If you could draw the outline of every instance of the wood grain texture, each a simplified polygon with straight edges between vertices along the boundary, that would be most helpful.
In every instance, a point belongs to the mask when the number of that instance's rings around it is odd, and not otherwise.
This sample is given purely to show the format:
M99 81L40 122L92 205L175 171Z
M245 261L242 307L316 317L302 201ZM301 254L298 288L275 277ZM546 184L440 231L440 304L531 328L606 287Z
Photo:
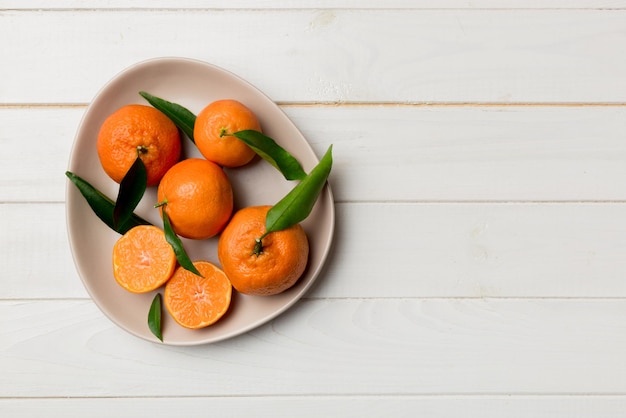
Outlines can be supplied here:
M0 49L6 58L0 72L0 417L258 416L595 418L623 417L626 409L626 260L626 98L625 3L613 0L392 0L388 1L196 0L98 0L88 3L71 0L0 0ZM330 178L337 203L336 238L331 257L317 282L297 305L269 323L236 338L207 346L177 347L148 343L126 333L107 319L85 292L73 264L65 229L65 172L75 132L87 105L105 82L132 63L160 56L181 56L214 63L248 80L270 96L300 128L319 156L333 143L335 164Z
M131 4L126 0L93 0L88 3L81 0L0 0L0 7L15 10L21 10L44 9L48 10L77 9L179 9L187 8L196 9L324 9L349 9L353 8L370 9L470 9L586 9L625 9L624 3L619 0L471 0L387 0L383 2L375 0L360 1L348 0L216 0L208 3L204 0L178 0L174 3L170 0L133 0Z
M435 418L478 416L482 418L500 418L504 416L511 418L553 418L558 415L573 418L622 418L622 412L626 407L626 397L622 396L472 396L426 396L313 396L297 397L291 396L253 397L204 397L174 398L170 397L148 398L100 398L13 399L0 399L0 411L12 417L61 415L66 418L109 418L113 416L120 418L136 418L139 411L152 418L178 416L182 414L217 415L221 418L248 416L252 414L260 418L299 417L303 418L336 417L351 418L391 416L398 418L413 418L417 416L426 416Z
M103 84L124 68L144 59L162 56L179 56L200 59L225 68L248 80L279 102L391 102L414 103L452 102L537 103L626 102L626 60L619 55L624 43L624 10L430 10L359 9L321 10L130 10L121 13L115 10L4 11L0 16L0 49L11 58L10 64L0 67L0 96L3 103L84 103L89 101ZM45 62L46 77L37 76Z
M303 301L270 323L239 337L212 345L193 347L171 347L145 342L120 330L109 322L90 301L0 301L0 369L0 397L80 397L240 396L305 395L314 396L476 394L626 395L626 362L621 360L626 349L625 300L463 300L445 299L423 300L408 299L376 300L343 299Z
M66 227L65 212L63 204L0 204L0 226L4 232L0 237L0 264L3 268L0 298L36 299L41 298L84 298L88 296L76 271L70 250Z
M65 199L66 177L64 173L67 169L74 139L84 108L21 108L0 108L0 138L2 138L2 152L0 156L0 201L5 202L17 201L26 202L57 201L62 203Z
M284 106L282 108L300 129L320 157L332 143L335 162L331 178L335 199L340 202L405 201L589 201L626 200L626 107L473 106ZM74 136L85 108L46 107L26 108L0 108L0 134L3 138L3 152L0 156L0 201L64 201L66 180L63 174L67 167Z

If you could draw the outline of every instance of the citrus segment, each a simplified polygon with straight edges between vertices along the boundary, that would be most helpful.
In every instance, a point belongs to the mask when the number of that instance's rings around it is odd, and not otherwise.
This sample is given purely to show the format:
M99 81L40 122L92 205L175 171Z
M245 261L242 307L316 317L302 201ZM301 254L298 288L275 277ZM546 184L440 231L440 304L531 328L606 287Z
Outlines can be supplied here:
M207 159L225 167L238 167L249 163L255 155L254 151L243 142L236 138L228 135L239 131L248 130L262 131L258 118L252 111L239 101L228 99L213 102L203 109L197 116L194 127L194 137L196 145L203 156Z
M232 214L233 206L233 191L229 180L222 168L210 161L199 158L191 158L180 161L167 172L158 186L158 200L161 205L161 210L166 211L173 229L180 236L193 239L206 239L218 234L224 227Z
M195 261L194 265L203 277L198 276L181 267L177 268L173 276L166 284L164 294L164 303L168 312L178 324L186 328L195 329L208 326L216 322L227 312L230 305L232 293L232 287L230 282L223 271L208 261Z
M172 275L176 266L176 258L173 250L165 238L164 231L152 225L141 225L132 228L117 240L113 248L113 271L114 277L118 284L127 290L134 293L143 293L151 291L163 285Z
M255 206L241 209L234 214L231 220L222 233L218 242L218 256L223 269L235 289L241 293L255 295L272 295L280 293L292 287L302 275L308 262L309 246L306 234L301 225L297 224L289 228L267 234L261 241L261 250L259 254L255 254L256 240L265 234L265 217L271 206Z
M124 176L138 156L142 159L147 171L147 186L155 186L167 171L171 167L179 160L181 152L181 144L179 131L175 124L161 112L153 107L142 105L125 105L106 118L99 131L97 139L97 152L103 169L115 182L120 183Z

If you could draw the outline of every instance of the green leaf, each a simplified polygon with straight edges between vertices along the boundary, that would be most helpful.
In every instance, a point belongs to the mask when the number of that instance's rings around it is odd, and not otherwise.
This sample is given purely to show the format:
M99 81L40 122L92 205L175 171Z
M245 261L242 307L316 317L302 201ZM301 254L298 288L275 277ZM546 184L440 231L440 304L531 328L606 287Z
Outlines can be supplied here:
M177 260L180 265L187 270L201 277L203 277L201 273L196 268L188 256L185 250L181 240L173 230L168 216L163 207L162 212L164 227L164 231L166 240L171 246L174 251Z
M148 315L148 325L151 332L163 343L162 330L161 320L162 312L162 301L161 294L157 293L154 298L151 304Z
M132 216L133 212L144 195L147 185L147 172L144 163L138 155L135 161L125 175L121 182L113 213L113 220L115 226L125 223Z
M139 94L145 99L154 107L162 112L172 120L180 130L181 129L190 140L195 143L194 136L194 128L196 117L193 113L184 107L178 104L170 102L161 98L152 95L144 91L140 91Z
M332 144L324 156L313 170L282 199L269 210L266 216L266 234L276 231L286 229L302 221L308 217L324 186L330 173L332 166Z
M260 156L271 164L280 171L287 180L302 180L306 175L299 162L293 156L280 146L271 138L255 130L244 130L229 134L244 142Z
M140 217L134 214L125 222L121 222L117 227L114 223L113 213L115 205L114 201L106 196L82 178L70 171L66 171L66 175L69 179L79 190L93 211L105 224L118 233L123 234L133 227L139 225L151 225L151 223Z

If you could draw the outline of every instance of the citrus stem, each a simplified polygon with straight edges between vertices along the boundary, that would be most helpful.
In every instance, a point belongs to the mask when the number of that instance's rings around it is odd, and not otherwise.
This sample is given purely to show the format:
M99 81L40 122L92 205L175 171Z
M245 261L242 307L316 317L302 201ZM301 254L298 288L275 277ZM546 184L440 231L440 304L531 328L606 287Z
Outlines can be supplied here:
M154 205L154 208L159 208L163 206L167 205L168 202L167 199L164 200Z
M139 145L136 147L138 156L142 154L147 154L148 152L148 148L142 145Z
M220 137L227 136L232 136L228 134L227 128L223 127L220 130Z
M265 232L261 237L255 239L255 245L253 249L252 254L258 256L263 253L263 250L262 239L269 233Z
M255 239L255 244L252 254L256 255L258 257L263 252L262 241L260 238L256 238L258 239Z

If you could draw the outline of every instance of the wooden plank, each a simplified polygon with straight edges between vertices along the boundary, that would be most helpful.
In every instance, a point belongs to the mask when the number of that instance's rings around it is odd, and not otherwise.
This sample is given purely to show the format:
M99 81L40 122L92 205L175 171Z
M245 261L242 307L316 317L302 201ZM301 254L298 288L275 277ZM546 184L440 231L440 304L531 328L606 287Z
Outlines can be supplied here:
M303 301L272 322L246 334L214 345L191 347L171 347L145 342L115 327L89 301L0 301L0 397L191 397L304 395L313 396L499 395L626 395L626 365L622 355L626 347L626 329L622 320L626 314L626 299L569 300L411 299L341 299Z
M335 163L331 180L338 201L540 201L625 200L626 190L626 107L499 107L447 106L439 107L408 107L365 106L330 108L286 108L289 113L319 154L332 142Z
M560 0L460 0L387 0L383 2L375 0L363 1L343 0L230 0L212 1L208 3L204 0L178 0L174 4L168 0L135 0L130 4L124 0L92 0L87 4L81 0L1 0L0 8L20 10L44 9L48 10L63 9L136 9L140 8L151 9L181 9L185 8L200 9L307 9L393 9L397 8L408 9L479 9L483 8L500 9L576 9L584 8L593 9L621 9L625 7L623 2L619 0L570 0L566 1Z
M311 298L448 297L626 297L626 266L625 251L626 221L623 204L565 204L555 205L521 204L338 204L334 244L325 269L307 296ZM66 235L63 204L0 204L0 225L4 232L0 241L0 263L6 276L19 279L6 280L0 288L0 299L63 298L83 298L87 296L74 268Z
M286 106L282 108L302 131L318 155L322 155L330 144L334 144L334 164L331 181L335 198L339 202L384 201L586 201L626 200L626 106L608 107L542 107L395 106ZM81 107L61 108L0 108L0 134L3 139L3 151L0 155L0 201L64 201L66 180L64 175L75 133L85 108Z
M624 257L626 229L623 204L519 205L373 204L337 205L338 216L335 245L324 276L309 295L317 297L490 297L622 297L626 295L626 261Z
M68 166L75 135L85 108L21 108L0 108L0 137L2 141L3 151L0 155L0 202L29 201L65 201L66 178L64 174Z
M64 206L60 204L0 204L0 226L4 232L0 238L0 263L3 267L3 279L0 294L0 298L24 298L28 299L43 298L84 298L88 296L76 271L70 250L66 229Z
M148 58L173 55L196 58L224 67L256 85L279 102L399 102L405 103L470 102L508 103L565 102L626 102L626 60L614 51L622 51L624 10L554 9L528 10L396 9L280 10L150 10L146 13L131 9L32 11L7 10L0 14L0 50L12 60L0 68L0 96L3 103L84 103L89 101L106 81L126 67ZM39 76L41 63L46 63L46 77ZM176 28L175 36L165 28ZM326 58L320 60L320 50Z
M361 396L249 397L135 398L77 399L65 398L43 399L0 399L0 410L10 417L41 417L44 410L48 416L107 418L136 418L139 411L154 418L179 416L181 412L217 415L223 418L249 415L252 410L255 417L279 418L286 417L317 418L321 416L362 417L392 416L396 418L422 416L439 417L479 416L483 418L500 418L505 416L509 418L553 418L558 415L573 418L622 418L626 405L626 397L620 396L451 396Z

